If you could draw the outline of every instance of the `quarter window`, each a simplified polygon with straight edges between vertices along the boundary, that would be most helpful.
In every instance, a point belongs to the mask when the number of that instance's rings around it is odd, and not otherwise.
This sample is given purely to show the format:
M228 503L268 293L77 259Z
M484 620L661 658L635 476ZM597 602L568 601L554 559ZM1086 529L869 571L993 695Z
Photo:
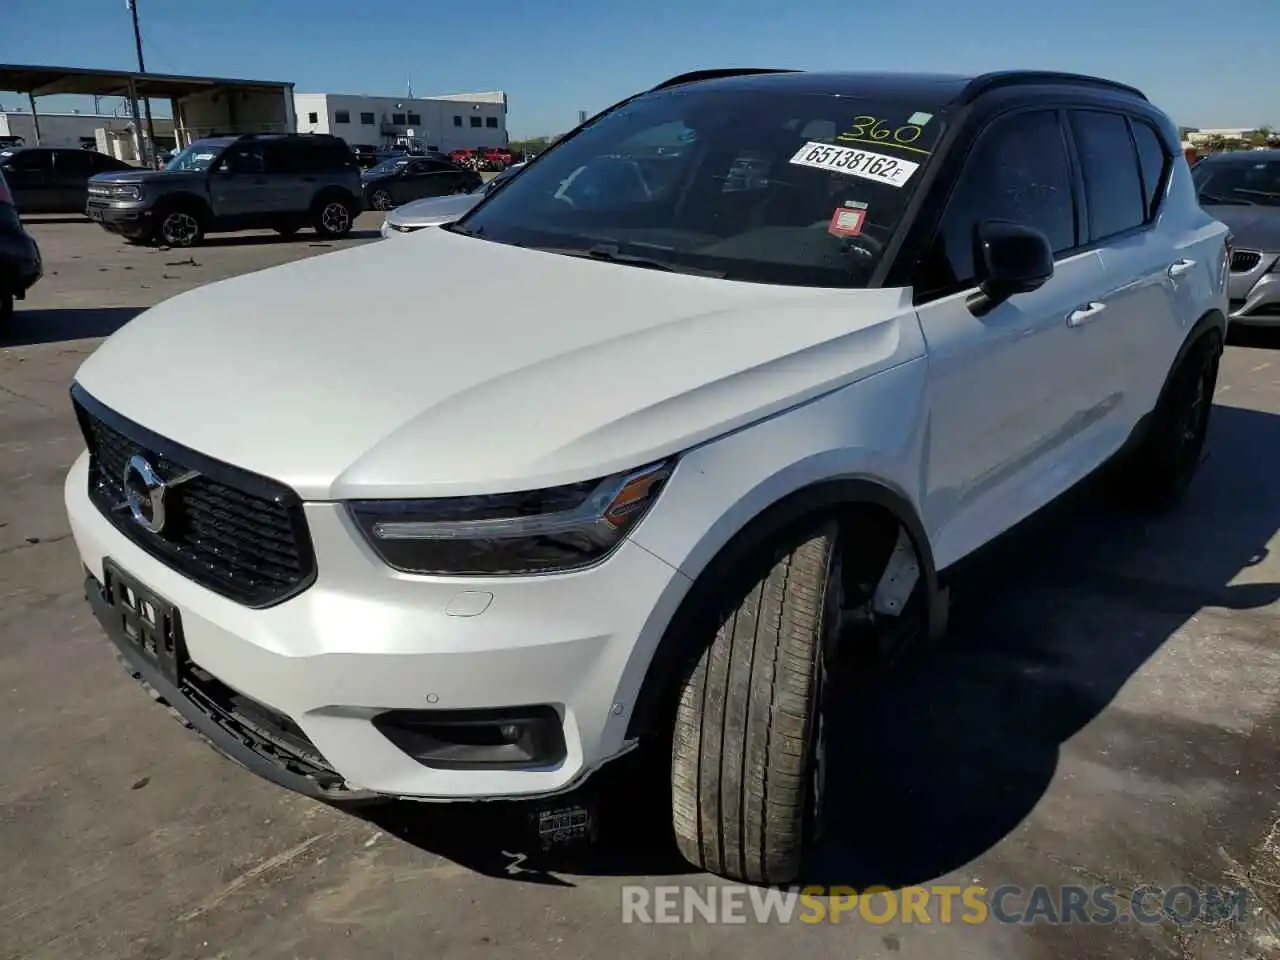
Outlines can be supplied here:
M983 134L966 165L929 251L922 264L917 283L920 293L936 295L972 286L976 277L974 251L976 226L987 218L1010 221L1042 231L1056 254L1064 253L1077 245L1072 179L1062 130L1056 111L1042 110L1015 115L998 121Z
M1159 197L1164 185L1164 175L1169 157L1157 132L1146 122L1136 120L1131 123L1141 166L1145 195L1147 220L1153 219L1159 204Z
M1126 118L1119 114L1096 111L1073 111L1071 118L1084 178L1089 216L1091 239L1096 242L1142 225L1146 219L1146 206L1137 157Z

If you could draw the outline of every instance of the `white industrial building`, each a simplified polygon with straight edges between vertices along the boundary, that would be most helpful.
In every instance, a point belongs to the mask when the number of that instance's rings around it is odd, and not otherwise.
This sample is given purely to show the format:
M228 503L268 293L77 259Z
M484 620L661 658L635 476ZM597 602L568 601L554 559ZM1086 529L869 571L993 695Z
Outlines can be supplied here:
M459 148L500 147L508 145L506 93L500 91L435 96L423 98L389 97L325 93L296 93L293 99L298 132L327 133L342 137L350 146L379 148L403 143L446 152Z
M68 113L43 113L39 115L39 144L48 147L71 147L97 150L130 163L137 163L133 122L131 116L118 114ZM33 146L37 143L35 114L25 111L0 108L0 143ZM153 121L158 150L164 151L175 147L174 124L172 118L156 116Z

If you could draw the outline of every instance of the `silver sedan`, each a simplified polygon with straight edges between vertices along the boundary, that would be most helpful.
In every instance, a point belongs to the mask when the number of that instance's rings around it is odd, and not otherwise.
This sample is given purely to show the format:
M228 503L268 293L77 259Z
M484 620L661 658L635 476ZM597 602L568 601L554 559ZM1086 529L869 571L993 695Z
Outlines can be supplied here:
M517 173L525 164L519 163L511 166L469 193L441 197L427 198L409 203L390 211L385 218L381 230L381 236L385 238L407 234L426 227L436 226L457 220L475 206L497 186Z

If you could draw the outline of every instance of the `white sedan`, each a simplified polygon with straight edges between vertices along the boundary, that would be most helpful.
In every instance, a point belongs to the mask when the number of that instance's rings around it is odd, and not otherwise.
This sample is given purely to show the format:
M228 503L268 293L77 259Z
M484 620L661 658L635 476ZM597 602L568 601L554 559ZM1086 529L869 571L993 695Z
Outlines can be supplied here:
M490 192L525 166L523 162L511 166L469 193L439 197L426 198L406 204L389 212L385 218L380 232L383 238L410 233L426 227L435 226L456 220L468 212Z

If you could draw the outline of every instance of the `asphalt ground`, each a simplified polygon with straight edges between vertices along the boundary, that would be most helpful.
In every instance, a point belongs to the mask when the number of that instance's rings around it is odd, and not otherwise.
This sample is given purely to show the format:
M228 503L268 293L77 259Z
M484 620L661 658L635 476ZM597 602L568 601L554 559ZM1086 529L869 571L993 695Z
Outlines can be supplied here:
M1011 537L955 585L950 641L914 673L856 691L834 724L836 828L805 883L892 889L827 922L747 923L646 923L623 904L646 903L653 920L685 894L660 887L683 885L703 898L723 885L688 870L666 842L662 804L625 769L602 779L601 841L589 848L544 855L530 845L519 808L398 804L363 819L284 792L218 757L156 705L122 672L83 600L79 567L61 504L61 480L82 445L67 397L73 372L100 340L142 309L181 291L218 279L375 239L378 216L364 214L353 237L339 242L261 233L217 236L190 252L130 247L79 218L31 218L48 270L0 346L0 958L104 958L595 958L995 958L1280 958L1280 558L1280 335L1235 336L1224 358L1207 461L1183 509L1154 521L1121 514L1086 490ZM1158 912L1165 891L1245 891L1245 922L1008 923L943 920L937 886L1018 887L1003 905L1006 916L1030 905L1033 887L1115 888L1123 910L1135 890ZM926 887L928 923L900 908L909 887ZM1173 911L1186 917L1190 892Z

